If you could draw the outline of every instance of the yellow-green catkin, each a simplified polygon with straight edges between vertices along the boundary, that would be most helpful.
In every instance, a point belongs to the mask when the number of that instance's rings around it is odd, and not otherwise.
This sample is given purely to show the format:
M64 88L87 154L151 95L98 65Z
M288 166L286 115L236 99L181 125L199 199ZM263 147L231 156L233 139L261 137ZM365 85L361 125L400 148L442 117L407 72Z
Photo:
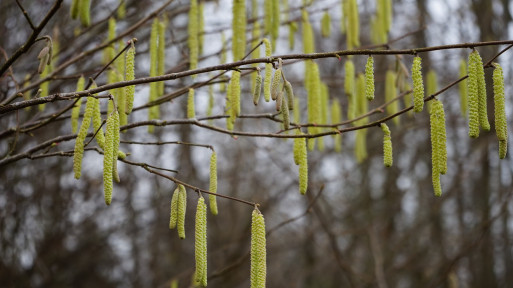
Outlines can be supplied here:
M272 69L272 64L270 63L266 63L265 66L264 87L264 101L269 102L271 98L271 89ZM267 38L263 39L263 40L265 48L265 57L271 57L271 45L268 39Z
M193 88L189 88L188 92L187 105L187 118L195 118L195 107L194 94L195 92Z
M297 160L299 167L299 190L302 195L306 194L308 186L308 162L306 142L305 138L296 138L295 145L297 145ZM304 135L300 130L296 135Z
M287 98L287 103L289 110L294 110L294 95L293 88L290 82L289 81L285 81L284 85Z
M276 44L279 36L280 18L280 2L282 1L272 1L272 28L271 32L272 46L272 50L275 51L276 49Z
M293 118L295 123L298 124L301 122L301 115L299 98L297 97L294 98L293 109Z
M340 123L342 118L341 109L339 100L335 98L335 99L332 100L331 109L331 123L334 124ZM339 133L333 135L334 141L334 148L335 152L341 152L342 148L342 135ZM338 129L334 127L334 130L338 131Z
M231 117L226 118L226 124L227 130L233 131L232 130L234 129L235 117L233 113L233 109L231 108L232 104L233 101L231 100L232 96L232 81L230 81L227 86L226 101L225 112Z
M386 110L388 115L392 115L398 112L399 110L399 104L396 98L397 94L396 80L397 78L396 73L393 71L389 70L386 72L385 93L385 101L389 104L386 106ZM399 123L399 116L393 118L393 120L394 124L398 125Z
M103 64L107 64L116 56L116 52L114 47L114 43L111 43L109 46L104 49L103 60ZM107 42L111 42L116 36L116 21L114 17L110 17L108 21L108 34L106 43Z
M321 89L319 90L321 91L320 96L320 109L319 124L328 124L329 114L329 89L327 85L323 82L321 82L320 85ZM324 137L319 137L317 140L318 145L317 146L319 151L324 151ZM318 128L318 132L322 132L322 128Z
M320 102L321 88L319 70L317 63L311 61L310 65L311 69L308 81L308 93L307 97L308 121L310 123L320 123L321 113L321 100ZM310 138L308 141L308 149L311 151L315 148L315 138ZM319 129L313 126L308 128L308 134L315 134Z
M39 93L39 97L45 97L49 95L49 91L50 89L49 87L50 81L46 81L42 83L41 82L40 87L41 93ZM40 76L40 79L44 79L45 78L50 74L52 67L51 65L44 65L44 68ZM42 111L45 109L46 105L46 103L42 103L44 104L39 104L38 107L39 110Z
M187 201L187 196L185 187L181 184L179 184L179 194L177 206L177 228L178 234L180 239L185 239L185 220Z
M210 178L209 191L213 193L217 193L217 156L215 151L213 151L210 160ZM210 210L213 215L217 215L218 214L217 201L217 196L213 195L209 195L209 198Z
M94 97L88 97L86 104L85 113L75 142L73 163L74 177L77 179L79 179L81 175L81 166L83 157L84 149L84 142L90 125L94 110L94 106L96 103Z
M303 36L302 34L303 40L303 50L305 54L315 53L315 47L314 36L312 26L309 20L308 13L306 10L302 10L302 25L303 25L302 29Z
M245 0L233 0L232 21L232 43L233 61L239 61L243 59L245 55L246 39L246 17Z
M389 127L384 123L381 123L381 127L384 134L383 143L384 163L385 167L391 167L393 163L393 152L392 148L391 135Z
M271 84L271 96L272 100L276 100L278 96L279 93L281 93L280 85L282 81L282 70L283 69L279 68L275 71Z
M132 40L130 47L127 51L126 55L126 59L125 80L130 81L135 79L135 46ZM125 112L128 116L132 112L135 92L135 85L125 86ZM123 105L123 103L119 103L119 105Z
M250 255L251 257L251 267L250 276L251 288L266 288L266 242L265 221L263 216L256 206L252 213L251 236L251 251Z
M499 63L494 63L493 81L494 99L494 103L495 109L494 113L495 119L495 124L496 134L499 141L499 155L500 159L505 158L507 150L507 142L508 138L507 131L507 121L505 109L504 81L503 70Z
M199 46L198 31L199 29L198 24L199 26L198 15L199 11L198 7L197 0L190 0L190 7L188 17L189 15L188 24L188 37L189 59L189 66L191 70L196 69L198 64ZM193 78L196 76L192 76Z
M289 38L288 36L289 42L289 50L293 50L295 46L295 34L298 28L298 26L296 22L293 22L289 23Z
M198 54L201 55L203 54L204 40L205 31L204 14L204 1L200 1L199 3L198 10L198 23L199 27L198 32Z
M117 15L118 19L124 19L126 15L126 2L129 0L119 0L120 3L117 11Z
M261 39L260 25L260 22L256 21L253 23L252 36L251 48L257 47L260 43ZM258 73L259 75L259 70L257 73L251 73L251 84L252 90L256 90L255 89L257 78ZM258 49L258 48L253 50L252 55L251 55L253 59L260 58L260 49ZM251 66L255 67L258 67L260 63L255 63ZM254 19L258 15L253 15ZM252 11L255 12L257 11Z
M434 94L438 91L438 77L435 71L436 70L430 69L426 74L426 95L430 96ZM427 105L428 105L428 111L431 111L431 106L433 102L429 101Z
M78 120L80 113L82 98L78 98L77 101L72 109L71 116L72 133L76 133L78 128ZM82 76L78 79L77 83L76 92L79 92L84 90L85 82L85 78Z
M81 23L84 27L86 27L90 25L90 0L79 0L79 16Z
M207 214L206 216L207 208L204 199L200 194L197 206L195 222L195 258L196 266L195 277L195 281L201 285L199 286L206 287L207 285Z
M71 18L73 19L77 19L79 15L79 7L81 0L72 0L71 4L70 9Z
M165 32L167 27L167 23L168 21L166 18L160 21L159 20L158 31L158 45L157 52L158 58L157 75L163 75L165 72L165 58L166 60L165 51ZM159 81L161 82L157 82L157 85L158 95L163 95L164 93L164 81Z
M412 70L413 93L414 101L414 106L413 110L417 113L422 111L424 107L424 87L421 69L421 59L419 56L415 56L413 61Z
M463 117L467 117L468 109L468 82L466 78L458 83L459 92L460 96L460 110ZM467 64L465 60L461 58L459 66L459 78L467 76Z
M281 97L282 99L281 112L283 120L283 128L284 130L288 130L290 126L290 118L288 101L285 97Z
M348 16L344 19L346 19L346 35L347 49L352 49L356 47L360 46L359 35L359 16L357 2L356 0L347 0L347 5L346 3L345 7L348 11L343 14Z
M272 27L273 9L273 3L271 3L275 0L264 0L264 30L265 34L270 35L272 31Z
M178 204L179 192L179 188L177 187L174 191L172 196L170 208L170 219L169 228L172 229L176 228L177 224L178 214Z
M253 102L255 106L258 105L259 100L261 95L261 92L262 78L260 74L260 71L257 71L256 76L254 89L253 96Z
M207 109L206 113L207 117L211 117L213 115L214 101L214 86L209 84L208 93L209 96ZM209 125L212 125L213 123L213 119L209 119L208 121Z
M106 204L110 205L112 200L113 184L113 177L114 155L115 137L116 119L117 111L113 111L113 112L107 119L105 140L104 151L103 172L104 190L104 199Z
M490 125L488 120L487 111L487 98L486 85L484 73L484 69L482 59L478 51L474 50L471 54L474 54L474 65L476 66L477 76L477 80L479 95L478 99L479 103L479 119L480 127L486 131L490 131Z
M374 61L372 56L368 56L365 71L365 82L366 86L365 90L366 98L370 101L374 99L375 92L374 73Z
M225 64L227 60L227 50L226 46L227 46L226 38L223 30L221 33L221 40L222 48L220 54L220 62L221 64ZM220 92L224 92L226 88L226 83L223 81L222 80L219 84L219 90Z
M475 62L474 52L469 53L468 68L468 83L467 90L468 94L469 112L469 136L473 138L477 138L480 132L479 127L479 93L478 82L477 77L478 77L476 61Z
M150 77L154 77L158 75L158 41L159 19L155 18L152 25L151 29L150 40ZM150 82L149 102L155 101L158 97L158 88L159 86L157 82ZM152 105L148 110L148 120L158 119L160 117L159 112L159 105ZM153 132L154 126L150 125L147 130L151 133Z
M347 60L345 63L345 74L344 91L348 99L348 109L347 116L349 120L354 119L356 115L356 111L355 78L355 69L354 64L352 60Z
M330 36L331 32L331 20L330 15L328 11L325 11L321 19L321 33L322 37L326 38Z
M95 103L94 106L94 110L92 118L94 132L97 133L95 137L97 142L100 147L100 148L105 149L104 145L105 141L105 137L103 131L101 127L102 123L100 105L100 100L96 98L93 98Z
M441 196L440 174L445 174L447 170L447 161L446 142L445 119L443 104L439 100L434 100L430 113L431 136L432 154L432 171L433 183L434 191L436 196Z
M232 114L234 118L239 116L241 111L241 106L240 102L241 92L240 80L241 74L239 71L233 71L231 82L231 102Z

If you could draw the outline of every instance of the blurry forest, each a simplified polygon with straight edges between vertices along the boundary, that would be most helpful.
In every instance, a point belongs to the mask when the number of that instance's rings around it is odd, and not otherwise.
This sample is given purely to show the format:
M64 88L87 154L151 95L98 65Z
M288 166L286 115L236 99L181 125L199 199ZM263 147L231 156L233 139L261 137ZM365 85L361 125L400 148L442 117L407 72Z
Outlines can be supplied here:
M126 160L178 171L155 170L200 188L209 188L210 144L218 154L218 193L257 203L267 222L267 287L513 287L513 154L499 161L498 143L493 124L492 69L485 69L488 86L488 110L492 129L475 139L469 138L467 119L461 115L458 84L437 96L446 109L448 172L442 178L442 197L434 196L431 178L431 148L429 112L400 114L398 123L387 121L392 133L394 164L389 169L383 166L383 133L379 127L366 128L366 158L355 157L357 131L342 133L342 152L335 152L333 136L323 137L324 150L308 151L309 184L306 196L298 193L298 170L292 155L292 139L235 136L190 124L156 126L151 134L147 125L135 125L121 133L121 150L130 153ZM198 194L189 189L186 223L186 239L181 241L169 225L170 201L176 183L146 171L142 165L118 161L121 183L115 183L112 204L105 206L102 190L102 155L96 150L85 150L81 180L73 179L73 138L59 139L35 154L29 150L46 141L72 134L68 109L61 115L53 116L74 101L62 100L47 103L43 111L36 105L0 114L0 287L167 287L176 279L181 287L189 287L194 269L194 216ZM30 38L34 27L51 14L38 36L50 35L59 48L53 59L48 95L75 91L78 76L92 77L104 67L102 46L108 40L108 18L117 20L115 49L136 38L136 78L148 77L150 68L149 43L151 25L155 16L167 19L166 35L165 74L189 70L187 39L189 0L161 0L91 1L91 26L85 27L70 18L70 0L4 0L0 2L0 67ZM386 43L375 44L371 30L377 0L359 0L360 49L408 49L451 44L512 39L511 1L505 0L437 1L417 0L393 0L393 23ZM249 287L251 205L218 197L219 216L208 215L208 287ZM341 32L342 0L290 1L281 14L281 26L273 55L303 54L301 8L307 11L315 34L315 52L346 50L346 34ZM204 44L198 68L220 65L223 47L229 52L227 62L231 62L232 0L204 1ZM39 80L37 55L45 44L38 40L0 76L0 107L36 96L40 83L17 95L20 90ZM242 70L242 115L236 120L234 130L259 133L278 133L282 128L273 103L252 104L251 71ZM207 80L217 72L165 81L158 103L162 120L186 119L187 87ZM196 89L196 119L225 130L225 92L219 91L230 73ZM467 59L470 48L421 52L424 77L431 70L436 72L438 89L425 94L429 95L458 79L460 59ZM344 94L344 57L338 58L315 59L331 99L340 99L343 120L347 119L347 98ZM384 104L385 72L401 63L411 70L413 55L375 55L376 100L369 102L369 111ZM283 69L301 103L301 114L307 110L303 60L285 60ZM129 124L147 120L149 84L136 85L135 109L127 120ZM506 107L511 128L513 57L509 49L495 60L503 65L506 83ZM252 49L251 26L263 20L263 0L247 1L247 53ZM477 46L485 63L498 54L506 45ZM321 19L326 12L330 14L331 35L321 37ZM364 72L367 55L352 56L357 72ZM210 94L214 101L211 120L206 119ZM289 47L290 27L296 27L294 47ZM385 110L369 116L371 122L386 117ZM106 71L96 79L98 87L108 82ZM403 96L398 102L401 108L411 106ZM29 152L15 161L5 162L6 158ZM124 16L117 13L122 2L126 10ZM105 111L107 99L101 99Z

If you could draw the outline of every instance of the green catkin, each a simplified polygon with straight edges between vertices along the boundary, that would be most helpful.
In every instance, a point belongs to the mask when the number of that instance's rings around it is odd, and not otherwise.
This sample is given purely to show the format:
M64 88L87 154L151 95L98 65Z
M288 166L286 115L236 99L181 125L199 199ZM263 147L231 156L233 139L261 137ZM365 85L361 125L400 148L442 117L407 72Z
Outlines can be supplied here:
M497 137L499 141L499 155L500 159L504 159L506 155L507 151L507 142L508 138L507 131L507 121L505 109L504 83L504 79L502 67L498 63L494 63L493 81L494 97L494 103L495 109L494 113L495 119L495 126Z
M161 75L165 74L165 58L166 60L165 51L165 34L167 23L167 19L163 19L165 20L159 21L158 30L158 47L157 52L158 58L157 75ZM161 82L157 82L158 91L158 95L163 95L164 93L164 81L159 81Z
M281 97L282 99L281 112L283 119L283 128L284 130L288 130L290 125L290 118L289 111L288 100L284 98L286 97Z
M106 133L104 151L103 171L104 191L104 199L106 204L110 205L112 200L113 184L113 179L114 151L114 147L115 135L114 137L115 129L115 114L117 114L117 111L113 111L113 113L107 118L106 129Z
M279 92L277 97L275 101L276 111L281 111L283 97L283 92L281 89L280 92Z
M260 99L261 91L262 78L259 71L257 71L256 75L255 86L253 94L253 102L255 106L258 105L259 99Z
M426 95L430 96L431 95L435 94L438 90L438 77L436 73L433 69L431 69L427 72L426 77ZM431 102L428 102L428 111L431 111L431 106L433 102L429 101Z
M321 19L321 33L322 37L327 38L330 36L331 32L331 20L330 15L328 11L325 11Z
M421 70L421 59L419 56L415 56L413 61L412 70L413 93L414 101L414 106L413 110L417 113L422 111L424 106L424 87L422 75Z
M368 109L368 102L365 95L365 78L363 74L359 73L356 80L356 91L355 96L356 112L358 116L366 113ZM361 163L368 157L367 150L366 140L367 136L367 129L360 129L356 131L356 135L355 154L358 163ZM368 116L355 122L355 125L363 125L368 123Z
M188 26L188 42L189 54L190 70L196 69L198 64L199 46L198 31L199 27L198 14L199 13L198 8L197 0L191 0L190 3ZM194 74L192 77L195 78Z
M359 38L359 18L357 2L356 0L347 0L345 6L346 10L343 15L347 15L346 20L346 35L347 49L352 49L360 45Z
M394 102L392 102L387 105L386 110L388 115L396 114L399 110L398 101L393 101L395 99L397 95L396 79L397 79L396 73L390 70L389 69L386 73L385 92L385 101L388 102L392 101ZM393 120L394 124L398 125L399 123L399 116L393 118Z
M332 100L331 109L331 120L332 124L336 124L340 123L342 118L340 104L337 98ZM339 132L339 134L335 134L333 135L334 139L334 149L336 153L341 152L342 148L341 143L342 145L342 136ZM334 130L338 131L338 129L334 127Z
M206 287L207 285L207 214L206 216L207 208L204 199L200 194L197 206L195 224L195 258L196 266L195 277L195 281L201 285L199 286Z
M72 109L71 115L72 133L76 133L78 128L78 119L80 114L80 110L82 101L82 98L78 98L78 99L73 108ZM76 92L79 92L84 90L85 83L85 79L82 75L78 80L77 83Z
M304 138L294 138L293 145L293 157L295 165L299 165L300 163L300 156L299 151L301 143L298 142L303 141L304 141ZM295 135L302 135L301 131L298 129L295 130Z
M246 39L246 17L245 0L233 0L232 21L232 44L233 60L238 61L243 59L245 55Z
M488 120L487 111L487 100L486 83L484 73L484 69L482 59L478 51L474 50L475 63L477 71L477 79L479 95L479 122L481 127L486 131L490 131L490 125Z
M206 115L207 113L207 117L211 117L213 115L214 99L214 87L213 85L209 85L208 92L209 97L207 109ZM213 123L213 119L209 119L209 125L212 125Z
M251 251L250 255L251 261L250 278L251 288L266 288L266 240L265 221L263 216L259 210L255 207L252 213L251 236Z
M231 80L228 84L227 88L226 99L226 110L227 114L231 117L226 118L226 122L227 130L228 130L232 131L234 127L235 117L233 117L233 109L231 108L232 102L231 97L232 99L232 83Z
M306 140L303 138L296 138L299 139L297 143L298 147L297 148L297 158L299 165L299 190L302 195L306 194L308 186L308 164L307 153ZM303 135L303 133L299 132L299 135Z
M217 159L216 152L214 151L211 156L210 161L210 178L209 191L213 193L217 193ZM209 195L209 198L210 210L213 215L218 215L217 200L217 196L213 195Z
M320 123L321 109L321 103L320 99L321 91L320 78L319 71L317 63L312 61L310 64L311 69L308 81L308 86L309 88L307 97L308 119L308 123ZM308 142L308 149L311 151L315 148L315 138L311 138ZM308 133L313 134L317 133L318 129L317 127L308 127Z
M312 26L309 20L308 13L306 10L302 10L303 38L303 50L305 54L315 53L315 47L314 36Z
M372 56L369 56L367 60L365 71L365 82L366 86L365 90L366 98L370 101L374 99L375 94L374 73L374 61Z
M177 187L174 191L172 196L170 208L170 219L169 228L172 229L176 228L177 224L178 214L178 204L179 192L179 188Z
M182 184L179 184L179 194L177 206L177 228L178 234L180 239L185 239L185 220L187 201L187 196L185 188Z
M129 0L119 0L120 3L117 11L117 15L118 19L124 19L126 15L126 2Z
M79 11L79 15L82 26L87 27L90 25L90 0L79 0L79 6L80 4Z
M253 25L252 33L252 37L253 39L251 43L251 47L258 47L260 44L261 39L260 24L257 20ZM259 70L258 69L258 73L251 73L251 84L252 90L255 90L256 82L257 75L259 74ZM256 48L252 53L252 58L255 59L260 58L260 49ZM254 63L252 66L256 68L259 66L259 63Z
M239 71L233 71L231 82L231 94L232 92L231 98L231 102L232 114L234 118L239 116L241 111L241 106L240 102L241 92L240 80L241 74Z
M135 79L135 46L133 41L131 41L131 45L126 54L126 61L125 80L130 81ZM135 92L135 85L125 86L125 112L128 116L132 112ZM123 103L118 104L123 106Z
M221 64L225 64L227 60L227 56L226 47L227 43L225 37L224 31L222 32L221 33L221 42L222 46L220 60ZM224 92L226 88L226 83L222 81L219 84L219 90L220 92Z
M279 36L280 18L280 1L272 1L272 29L271 33L272 45L272 50L274 51L276 50L276 46L277 40Z
M347 115L348 119L354 119L356 115L356 108L355 85L355 69L354 64L351 59L345 62L345 75L344 90L348 98L348 111Z
M430 113L431 136L432 154L432 171L433 183L434 191L436 196L441 196L440 174L445 174L447 170L447 159L446 144L445 119L443 105L440 101L435 100L432 106Z
M271 98L271 88L272 68L272 64L270 63L266 63L265 66L264 90L264 101L269 102ZM271 57L271 45L268 39L263 39L263 40L265 48L265 57Z
M94 97L88 97L87 99L85 111L83 119L75 142L73 163L74 177L77 179L79 179L81 175L81 166L83 157L84 149L84 142L90 125L94 110L95 101Z
M46 81L42 83L41 82L40 87L41 93L39 93L39 97L45 97L49 95L49 81ZM40 79L42 79L46 78L51 71L51 66L45 65L43 70L40 76ZM43 104L38 105L38 109L41 111L43 111L45 109L46 105L45 103Z
M152 25L151 29L150 40L150 77L155 77L158 73L158 39L159 21L156 17ZM159 86L157 82L150 82L149 102L155 101L158 97L158 88ZM152 105L148 110L148 120L159 119L159 105ZM154 129L153 125L148 126L148 130L151 134Z
M97 142L100 147L100 148L105 149L104 147L105 143L105 137L103 131L101 128L102 123L100 107L100 100L96 98L93 98L95 103L94 106L94 111L92 117L93 126L94 132L98 131L95 137Z
M70 5L70 10L71 18L73 19L77 19L79 14L79 7L81 0L72 0L71 7Z
M194 92L195 92L193 88L189 88L188 92L187 105L187 118L191 118L189 119L195 118L195 109Z
M381 123L381 127L384 134L383 143L384 163L385 167L391 167L393 163L393 154L390 129L389 128L385 123Z
M466 78L458 83L460 98L460 110L463 117L467 117L468 109L468 82ZM459 68L459 78L467 76L467 64L465 60L461 58Z
M479 93L478 82L477 77L478 77L476 61L474 52L469 53L468 68L468 84L467 88L468 92L469 114L469 136L473 138L477 138L480 132L479 127Z
M117 167L117 161L119 152L120 134L120 115L116 110L116 113L114 113L114 130L113 151L113 176L115 181L119 183L121 181L120 180Z
M264 0L264 31L267 35L271 34L272 28L273 8L273 3L271 3L275 0Z
M294 122L299 124L301 122L301 118L299 98L295 97L294 100L293 107L292 111L293 109Z
M289 50L293 50L295 45L295 34L298 28L296 22L293 22L289 23Z
M293 88L290 82L286 80L284 85L287 98L287 105L290 111L294 109L294 95Z
M328 113L329 108L328 104L329 100L329 89L327 85L323 82L321 82L320 87L321 87L320 92L321 90L320 97L320 111L319 124L328 124L328 120L329 116ZM320 137L317 139L318 145L318 147L317 145L319 151L324 151L324 137ZM318 132L322 132L321 128L319 128Z
M438 135L437 137L438 145L438 149L439 165L439 170L441 174L446 174L447 170L447 159L446 138L445 115L443 105L441 101L435 101L434 105L435 105L437 110L436 112L438 124L437 122L437 131Z
M282 69L280 68L278 68L274 74L271 84L271 96L272 100L276 100L278 96L281 92L280 85L282 81Z
M104 51L103 60L103 64L108 64L111 60L115 58L116 52L114 47L114 43L111 43ZM108 21L108 33L107 42L111 42L116 36L116 20L112 17L110 17Z
M201 55L203 54L204 40L205 31L204 14L204 1L200 1L198 9L198 23L199 27L198 32L198 54Z

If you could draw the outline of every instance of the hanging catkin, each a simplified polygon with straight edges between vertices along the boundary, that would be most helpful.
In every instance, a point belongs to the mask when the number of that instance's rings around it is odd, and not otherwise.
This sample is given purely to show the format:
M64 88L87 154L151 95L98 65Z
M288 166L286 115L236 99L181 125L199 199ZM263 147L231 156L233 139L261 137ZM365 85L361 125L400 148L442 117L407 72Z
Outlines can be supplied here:
M126 61L125 80L130 81L135 79L135 46L133 40L131 40L131 44L129 49L127 50L126 57ZM132 112L135 92L135 85L125 86L125 112L127 115ZM119 105L123 105L123 103L119 103Z
M251 48L252 47L259 47L260 44L261 46L261 40L260 23L257 21L253 23L252 36ZM252 65L259 72L255 73L251 73L251 86L253 91L255 90L256 86L257 77L260 73L259 68L260 63L256 63L252 64ZM260 50L262 50L258 48L254 49L251 55L253 59L261 58L260 57ZM253 16L256 17L258 16Z
M179 184L179 194L177 206L178 206L177 211L177 228L178 234L180 239L185 239L185 220L187 201L187 196L185 187L181 184Z
M345 75L344 90L348 98L348 109L347 116L349 120L354 119L356 115L356 106L355 83L355 71L354 64L351 60L347 60L345 64Z
M88 27L90 24L90 0L79 0L79 15L81 23L84 27Z
M90 125L94 110L94 106L96 103L94 97L88 97L86 104L85 112L75 143L73 163L74 177L77 179L79 179L81 175L81 167L84 150L84 142Z
M288 130L290 125L290 118L289 111L288 100L284 98L286 97L281 97L282 104L281 107L281 112L283 120L283 128L284 130Z
M261 95L261 90L262 78L260 74L260 71L257 71L255 81L255 86L253 94L253 102L255 106L258 105L259 100Z
M216 152L214 151L211 156L210 161L210 178L209 191L213 193L217 193L217 159ZM217 215L218 214L217 201L217 196L213 195L209 195L209 202L210 210L213 215Z
M468 81L469 80L465 79L458 83L460 98L460 107L461 113L463 117L467 117L468 105ZM459 77L466 77L467 75L467 64L465 60L461 58L459 68Z
M92 115L93 128L95 132L97 131L95 138L100 148L104 149L105 137L102 129L101 128L102 123L100 107L100 103L99 99L95 98L93 98L94 102L95 102L94 106L93 117Z
M311 70L309 75L310 79L307 80L309 84L308 85L309 88L307 97L308 121L310 123L320 123L321 113L321 103L320 98L321 90L319 70L317 63L311 62L310 66ZM315 139L311 138L308 142L308 149L311 151L315 148ZM317 127L308 127L308 133L313 134L317 133L318 129Z
M384 134L383 143L384 163L385 167L391 167L393 163L393 152L392 148L391 135L389 127L384 123L381 123L381 127Z
M238 71L233 71L231 83L231 94L232 92L231 101L232 114L233 118L234 118L240 115L241 107L240 102L241 90L240 81L241 73Z
M81 0L72 0L71 7L70 5L70 10L71 18L73 19L77 19L79 15L79 7Z
M206 287L207 285L207 216L206 214L207 208L203 197L200 195L197 206L195 224L195 258L196 266L195 277L195 281L201 285L199 286Z
M271 98L271 88L272 68L272 64L270 63L266 63L265 66L264 90L264 101L269 102ZM265 48L265 57L271 57L271 45L268 39L266 37L263 41Z
M366 98L370 101L374 99L375 90L374 75L374 61L372 56L369 56L367 60L365 72L365 80L366 88L365 90Z
M78 128L78 120L80 113L82 98L78 98L77 101L72 109L71 117L72 133L76 133ZM84 90L85 83L85 79L82 75L77 81L77 85L76 92L79 92Z
M414 106L413 110L417 113L422 111L424 106L424 87L422 75L421 70L421 59L419 56L415 56L413 61L412 70L413 93L414 101Z
M340 123L342 118L340 104L337 98L332 100L331 109L331 122L332 124L336 124ZM333 135L334 139L334 148L335 152L341 152L342 148L341 144L342 136L340 133ZM334 127L334 130L338 131L338 129Z
M271 32L272 46L272 50L275 51L276 49L276 45L278 38L279 34L280 20L280 2L282 1L272 1L272 28Z
M263 216L259 210L255 207L252 213L251 236L251 267L250 276L251 288L266 288L266 242L265 221Z
M321 19L321 33L322 37L326 38L330 36L331 32L331 20L330 15L328 11L325 11Z
M151 29L150 38L150 77L153 77L157 76L158 70L158 41L159 19L155 18L152 25ZM157 82L150 82L149 100L150 102L155 101L158 97L158 86L159 86ZM159 112L159 105L152 105L148 110L148 120L158 119L160 117ZM151 134L154 129L154 125L148 126L148 130Z
M272 79L271 86L271 96L272 100L277 100L278 94L281 93L280 85L282 81L282 71L281 67L276 70Z
M120 139L120 118L119 113L114 113L114 130L113 151L112 158L113 156L113 177L115 181L119 183L120 179L118 174L117 163L119 147Z
M397 95L396 79L397 79L396 73L393 71L389 70L386 72L385 93L385 101L387 102L391 102L387 105L386 110L388 115L392 115L398 112L399 110L398 101L395 99ZM394 124L398 125L399 123L399 116L397 116L393 118L393 120Z
M195 92L193 88L189 88L188 92L187 105L187 118L191 118L189 119L195 118L195 105L194 96Z
M430 113L431 136L432 152L432 163L433 185L436 197L441 195L440 174L445 174L447 171L447 161L446 140L445 117L443 105L441 101L435 100L432 105Z
M232 43L233 61L239 61L243 59L245 55L246 39L246 17L245 0L233 0L232 21L232 28L233 34L232 39Z
M299 164L299 190L302 195L306 194L308 186L308 161L306 145L306 140L303 138L297 138L298 140L297 144L298 146L297 150L298 156L297 156ZM300 131L299 135L304 135Z
M273 8L273 0L264 0L264 30L265 34L270 34L272 30L272 26Z
M198 8L198 27L199 25L198 32L198 55L202 55L203 54L204 40L205 31L204 14L204 1L200 1Z
M179 188L177 187L174 191L172 197L170 208L170 219L169 228L172 229L176 228L177 224L178 214L178 204L179 192Z
M165 74L165 58L166 60L165 51L165 44L166 46L165 37L165 33L167 26L167 22L168 22L167 18L162 19L164 20L159 21L158 28L158 44L157 55L158 59L157 74L158 76ZM164 81L159 81L161 82L157 82L157 90L158 95L163 95L164 93Z
M105 141L104 152L103 171L104 191L104 197L106 205L110 205L112 200L113 184L113 176L114 154L114 149L116 121L117 109L107 118L106 129ZM119 122L119 116L117 120Z
M474 65L476 66L477 76L477 80L479 95L478 99L479 103L479 119L480 127L486 131L490 131L490 125L488 120L487 111L487 99L486 84L484 74L484 69L482 59L478 51L474 50L471 54L473 54L474 60Z
M469 55L468 66L468 92L469 114L469 136L473 138L477 138L480 132L479 127L479 93L478 82L477 77L478 77L475 53L471 52Z
M500 159L505 158L507 150L507 141L508 137L507 132L507 122L505 108L504 83L504 79L502 67L498 63L494 63L493 82L495 111L494 112L495 120L495 124L496 134L499 141L499 155Z
M188 24L188 37L189 59L190 64L189 68L192 70L197 68L198 62L199 48L199 44L198 33L199 29L198 12L199 14L197 0L190 0L190 7L188 17L189 15ZM192 77L195 78L194 74Z

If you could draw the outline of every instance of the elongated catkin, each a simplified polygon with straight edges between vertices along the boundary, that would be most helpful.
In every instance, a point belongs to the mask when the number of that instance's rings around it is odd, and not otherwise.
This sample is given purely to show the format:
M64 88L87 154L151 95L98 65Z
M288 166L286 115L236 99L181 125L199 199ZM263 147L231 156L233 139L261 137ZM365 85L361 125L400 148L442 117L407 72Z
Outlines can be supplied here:
M391 167L393 163L393 155L392 148L391 135L389 127L384 123L381 123L381 127L384 134L383 142L384 164L387 167Z
M178 234L180 239L185 239L185 220L187 201L187 196L185 187L181 184L179 184L179 191L177 214L177 228Z
M459 92L460 96L460 110L463 117L467 117L468 109L468 79L464 79L458 83ZM465 60L461 58L459 68L459 78L467 76L467 64Z
M177 187L174 191L172 197L170 208L170 219L169 228L172 229L176 228L177 224L178 214L178 204L179 192L179 188Z
M415 56L413 61L412 70L413 93L414 101L414 106L413 110L417 113L422 111L424 106L424 87L421 70L421 59L419 56Z
M126 61L125 80L130 81L135 79L135 46L132 40L130 47L126 53ZM135 92L135 85L125 86L125 99L126 103L125 112L127 115L132 112ZM123 106L123 103L118 104Z
M368 56L366 65L365 74L365 82L366 88L365 90L366 98L370 101L374 99L375 90L374 75L374 61L372 56Z
M253 94L253 102L255 106L258 105L259 100L261 95L261 90L262 78L259 71L258 70L255 80L255 86Z
M207 286L207 214L206 216L207 208L204 199L201 195L198 200L195 223L195 253L196 271L195 278L196 282L200 284L200 286L205 287Z
M213 193L217 193L217 156L215 151L213 151L210 160L210 176L209 191ZM210 210L213 215L217 215L218 213L217 200L217 196L213 195L209 195L209 200Z
M189 17L188 22L188 37L189 59L190 65L189 67L191 70L196 69L198 64L199 48L199 42L198 35L199 27L198 15L199 11L198 7L197 0L190 0L190 7L188 17Z
M76 133L78 128L78 118L79 118L82 101L82 98L78 98L78 99L73 108L72 109L71 117L72 133ZM84 90L85 83L85 79L82 75L77 82L77 85L76 92L79 92Z
M251 268L250 275L251 288L266 288L266 248L265 225L265 221L263 216L259 210L255 207L252 213L251 236Z
M266 63L265 66L264 87L264 101L269 102L271 98L271 94L272 64L270 63ZM265 48L265 57L271 57L271 45L268 39L264 38L263 41Z
M195 118L195 109L194 90L193 88L189 88L188 94L187 109L187 118L191 118L189 119Z
M495 119L495 124L496 134L499 141L499 158L504 159L506 155L507 151L507 142L508 138L507 131L507 122L505 108L504 83L504 79L502 67L498 63L494 63L495 68L493 73L494 95L494 103L495 109L494 113Z
M469 136L473 138L477 138L480 132L479 127L479 93L478 82L477 77L478 77L476 61L474 52L469 53L468 68L468 94L469 116Z
M73 162L74 178L79 179L81 175L81 166L83 157L84 149L84 141L87 135L87 132L89 128L94 110L94 106L96 103L94 97L88 97L86 104L85 113L75 142Z
M115 128L115 114L119 112L113 111L111 115L107 118L106 129L104 152L103 170L104 192L104 197L106 205L110 205L112 200L113 184L113 174L114 154Z
M486 131L490 131L490 125L488 120L487 111L487 100L486 83L484 75L484 69L482 59L478 51L474 50L471 54L474 54L474 64L476 68L477 74L477 79L479 95L479 122L481 127Z

